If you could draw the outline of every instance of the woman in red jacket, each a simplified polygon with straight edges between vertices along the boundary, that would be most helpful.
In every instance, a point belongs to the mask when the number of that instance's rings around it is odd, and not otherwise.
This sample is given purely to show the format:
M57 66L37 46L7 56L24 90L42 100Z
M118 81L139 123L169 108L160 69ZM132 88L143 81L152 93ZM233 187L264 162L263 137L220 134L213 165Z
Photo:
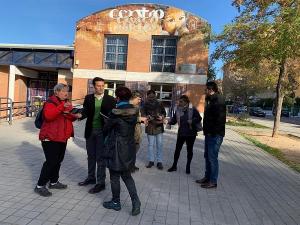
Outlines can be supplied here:
M58 181L59 176L59 172L61 164L64 158L67 142L68 139L73 136L74 132L72 122L81 116L80 114L71 114L72 104L67 100L68 96L68 86L64 84L57 84L54 88L54 95L50 97L45 103L43 111L43 123L39 134L39 138L41 141L46 160L43 165L39 179L34 191L40 195L46 197L50 196L53 194L46 188L46 184L50 181L49 186L50 189L66 189L67 185L63 184Z

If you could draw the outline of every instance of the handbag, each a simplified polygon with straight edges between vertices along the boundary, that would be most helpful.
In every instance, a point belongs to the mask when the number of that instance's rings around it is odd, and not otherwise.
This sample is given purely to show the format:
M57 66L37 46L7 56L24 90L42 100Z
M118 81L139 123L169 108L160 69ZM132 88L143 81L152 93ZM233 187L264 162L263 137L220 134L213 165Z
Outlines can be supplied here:
M203 131L202 121L201 120L197 123L191 125L194 126L197 132ZM193 108L191 104L189 106L188 117L190 121L192 121L193 115Z

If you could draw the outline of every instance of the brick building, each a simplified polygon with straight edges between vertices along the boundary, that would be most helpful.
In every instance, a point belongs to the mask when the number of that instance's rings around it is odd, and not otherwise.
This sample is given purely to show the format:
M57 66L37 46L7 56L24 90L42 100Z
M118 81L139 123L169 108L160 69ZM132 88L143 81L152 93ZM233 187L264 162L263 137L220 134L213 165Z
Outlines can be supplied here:
M72 85L72 99L82 99L87 93L92 92L91 80L96 76L102 77L107 81L106 88L109 94L113 95L117 86L125 85L133 89L144 91L151 89L155 90L159 98L167 108L173 107L180 94L187 94L202 113L204 104L204 89L207 78L206 74L208 65L208 52L209 24L201 18L183 10L168 6L153 4L128 4L100 11L81 19L77 22L74 46L29 46L25 45L17 46L0 45L0 97L10 97L14 101L29 101L36 95L50 95L52 86L57 82L64 82ZM33 93L33 89L41 89L39 93ZM21 49L22 53L14 52ZM15 58L19 55L19 61ZM11 58L7 57L11 53Z

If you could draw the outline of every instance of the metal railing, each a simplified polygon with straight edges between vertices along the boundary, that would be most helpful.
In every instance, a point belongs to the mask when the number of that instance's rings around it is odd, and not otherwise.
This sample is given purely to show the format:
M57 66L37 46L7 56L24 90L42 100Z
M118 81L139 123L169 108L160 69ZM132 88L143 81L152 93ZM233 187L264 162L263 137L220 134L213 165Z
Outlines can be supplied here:
M31 117L36 115L36 114L44 104L45 101L40 100L38 101L27 101L13 102L11 98L1 97L0 98L0 119L7 119L8 122L11 126L14 117L21 116ZM73 99L70 101L74 102L75 101L80 101L84 99Z
M12 123L12 117L13 107L13 103L11 98L0 97L0 118L8 118L8 121L11 126ZM2 107L2 105L6 105L6 107ZM2 102L4 100L7 102ZM4 114L5 116L2 115Z

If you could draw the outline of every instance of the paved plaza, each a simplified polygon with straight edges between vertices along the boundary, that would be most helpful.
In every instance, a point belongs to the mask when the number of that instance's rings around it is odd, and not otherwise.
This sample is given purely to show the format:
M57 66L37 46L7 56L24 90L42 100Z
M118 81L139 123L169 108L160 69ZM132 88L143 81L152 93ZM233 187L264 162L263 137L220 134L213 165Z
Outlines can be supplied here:
M49 198L41 197L34 193L33 189L37 181L44 158L43 152L37 137L38 132L33 125L33 119L29 118L15 121L11 127L5 122L0 123L0 171L1 175L0 184L0 224L61 225L165 225L252 225L289 225L300 224L300 175L276 159L252 145L228 128L220 153L220 177L217 190L210 190L202 189L195 181L203 176L204 161L203 156L203 138L202 134L198 137L194 147L194 155L190 175L185 175L186 151L184 146L179 162L179 168L177 172L169 173L165 170L171 165L176 141L176 134L173 130L165 132L164 147L165 169L161 171L154 167L150 169L145 168L147 141L145 137L138 155L137 164L140 169L134 176L142 205L141 215L134 217L130 216L131 208L131 202L123 182L121 197L122 210L117 212L103 208L101 203L111 198L109 178L106 183L106 190L94 195L88 193L89 187L80 187L76 184L87 176L87 158L84 146L83 131L83 122L76 123L76 138L69 141L65 158L61 170L60 181L69 185L67 190L53 190L53 196Z

